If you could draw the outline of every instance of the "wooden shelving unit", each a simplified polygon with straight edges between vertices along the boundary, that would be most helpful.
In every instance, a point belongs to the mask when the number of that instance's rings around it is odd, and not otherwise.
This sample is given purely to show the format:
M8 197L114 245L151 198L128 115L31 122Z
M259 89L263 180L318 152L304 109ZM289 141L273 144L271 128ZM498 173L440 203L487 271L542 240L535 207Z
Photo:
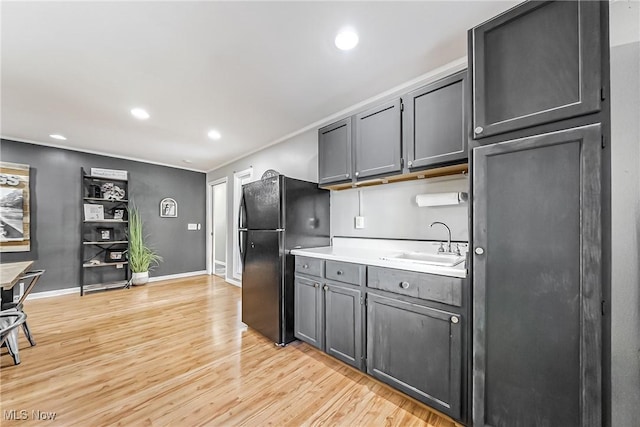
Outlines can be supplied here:
M128 288L130 284L130 276L126 254L128 250L128 241L129 183L128 179L120 179L92 176L82 169L81 234L82 238L81 247L81 295L91 291Z

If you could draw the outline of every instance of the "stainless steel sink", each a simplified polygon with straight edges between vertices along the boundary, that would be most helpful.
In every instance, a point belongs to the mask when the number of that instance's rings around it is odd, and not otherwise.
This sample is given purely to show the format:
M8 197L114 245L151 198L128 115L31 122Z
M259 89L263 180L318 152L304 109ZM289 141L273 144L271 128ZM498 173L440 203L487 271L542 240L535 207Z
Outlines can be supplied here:
M459 264L465 260L465 256L460 256L453 254L435 254L420 252L407 252L396 255L380 258L384 260L395 261L424 264L439 266L452 267Z

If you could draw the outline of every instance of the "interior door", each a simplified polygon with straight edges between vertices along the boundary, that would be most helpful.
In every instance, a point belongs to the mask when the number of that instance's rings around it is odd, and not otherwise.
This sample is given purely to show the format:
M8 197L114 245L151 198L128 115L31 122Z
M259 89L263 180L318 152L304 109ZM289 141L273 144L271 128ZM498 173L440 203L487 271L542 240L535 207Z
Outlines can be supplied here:
M282 244L283 239L282 232L274 231L256 231L248 230L246 234L246 246L242 248L244 256L243 263L242 290L242 321L250 327L256 330L276 343L282 343L281 326L282 322L281 315L283 257Z

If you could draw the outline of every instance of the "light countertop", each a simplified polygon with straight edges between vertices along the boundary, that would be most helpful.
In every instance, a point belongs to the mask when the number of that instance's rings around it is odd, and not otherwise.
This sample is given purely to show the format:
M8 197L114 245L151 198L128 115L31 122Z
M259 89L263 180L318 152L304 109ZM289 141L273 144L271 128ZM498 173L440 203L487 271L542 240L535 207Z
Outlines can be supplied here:
M452 267L447 267L402 261L382 259L384 257L392 257L408 251L419 251L431 253L436 253L439 243L410 241L394 241L379 239L345 239L341 238L333 240L333 246L320 247L316 248L292 249L290 254L302 256L382 267L462 278L467 277L466 261Z

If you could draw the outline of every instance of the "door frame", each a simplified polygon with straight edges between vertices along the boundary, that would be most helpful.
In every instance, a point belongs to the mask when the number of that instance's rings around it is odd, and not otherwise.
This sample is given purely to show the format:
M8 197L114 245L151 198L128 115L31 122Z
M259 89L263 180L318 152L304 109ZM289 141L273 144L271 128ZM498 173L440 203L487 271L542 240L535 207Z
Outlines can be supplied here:
M206 228L207 232L206 251L206 266L207 274L212 275L215 273L215 265L214 261L215 253L215 239L213 223L213 219L214 187L223 184L227 185L227 192L228 190L228 177L224 177L207 183L206 206ZM225 243L225 263L228 259L228 236ZM228 194L225 201L225 210L227 210L228 198ZM228 229L228 218L227 220L227 231ZM225 267L225 277L227 275Z
M229 262L227 262L226 275L228 282L241 286L242 274L239 250L238 249L238 211L242 194L242 189L243 181L250 180L253 176L253 168L251 165L249 168L239 171L233 173L233 194L232 215L229 216L233 222L232 228L233 232L232 240L233 244L233 254L232 258L231 269L229 267Z

